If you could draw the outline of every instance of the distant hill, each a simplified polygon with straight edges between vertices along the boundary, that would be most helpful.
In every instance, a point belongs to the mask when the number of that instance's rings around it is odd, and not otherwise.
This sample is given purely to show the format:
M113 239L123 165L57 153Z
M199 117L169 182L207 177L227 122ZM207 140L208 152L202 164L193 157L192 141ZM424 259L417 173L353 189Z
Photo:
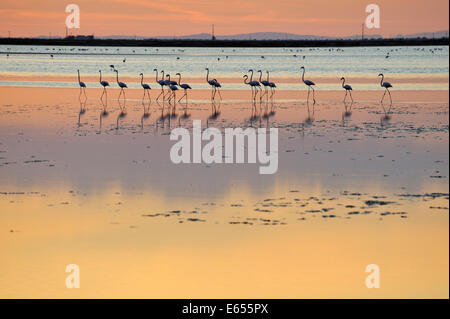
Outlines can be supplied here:
M361 34L342 37L319 36L311 35L305 35L289 33L271 32L255 32L257 33L252 33L228 35L220 35L216 36L216 40L298 40L333 40L337 39L352 40L357 40L361 39ZM211 34L207 33L201 33L199 34L195 34L180 36L158 36L154 37L134 36L114 35L94 37L97 39L107 39L130 40L161 39L188 40L211 40ZM401 35L401 34L394 37L395 38L406 38L410 39L417 38L426 38L431 39L448 38L449 32L447 29L442 31L430 32ZM364 35L364 39L383 39L383 36L377 34L373 35ZM36 38L48 39L48 36L40 36ZM53 39L57 39L61 37L54 36Z
M216 40L317 40L338 39L335 37L322 36L308 35L303 35L290 33L268 32L258 32L254 33L239 34L216 36ZM182 39L205 40L211 40L211 34L207 33L202 33L200 34L196 34L181 36L173 37L163 36L154 38L161 39ZM353 36L349 36L341 38L343 39L358 39L362 36L358 35ZM370 35L365 38L382 38L382 35Z

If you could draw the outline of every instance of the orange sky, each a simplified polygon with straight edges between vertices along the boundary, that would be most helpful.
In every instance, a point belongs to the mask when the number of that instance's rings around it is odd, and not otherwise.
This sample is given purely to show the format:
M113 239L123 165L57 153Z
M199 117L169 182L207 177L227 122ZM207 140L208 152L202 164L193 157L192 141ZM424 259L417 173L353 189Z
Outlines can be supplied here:
M210 32L212 23L216 24L216 35L256 32L285 32L301 34L340 36L359 34L362 23L366 17L365 6L372 3L379 4L381 11L381 28L366 31L367 34L380 34L386 37L401 34L448 30L449 20L449 0L339 0L257 0L177 0L72 0L68 1L54 0L26 1L28 0L1 0L0 5L0 36L8 36L8 30L13 37L47 35L65 35L65 6L70 3L79 4L81 12L81 28L77 32L81 34L109 35L168 36Z

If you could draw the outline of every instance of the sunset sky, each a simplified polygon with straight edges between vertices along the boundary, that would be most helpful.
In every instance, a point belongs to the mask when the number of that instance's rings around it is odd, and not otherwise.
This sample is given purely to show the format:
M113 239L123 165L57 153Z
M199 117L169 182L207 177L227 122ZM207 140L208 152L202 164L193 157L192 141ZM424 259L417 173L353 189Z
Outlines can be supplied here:
M5 37L10 30L12 37L48 35L65 35L66 5L72 3L78 4L81 11L81 29L77 30L77 34L93 34L97 36L113 35L162 36L175 36L211 32L211 24L215 23L216 35L226 35L255 32L283 32L301 34L339 36L359 34L366 16L365 9L366 5L373 3L380 5L381 29L366 30L366 34L380 34L386 37L402 34L448 30L449 20L449 0L364 0L317 0L313 1L295 0L228 0L224 1L208 0L194 0L184 1L166 0L162 1L148 0L73 0L69 1L53 0L28 1L22 0L1 0L0 5L0 36Z

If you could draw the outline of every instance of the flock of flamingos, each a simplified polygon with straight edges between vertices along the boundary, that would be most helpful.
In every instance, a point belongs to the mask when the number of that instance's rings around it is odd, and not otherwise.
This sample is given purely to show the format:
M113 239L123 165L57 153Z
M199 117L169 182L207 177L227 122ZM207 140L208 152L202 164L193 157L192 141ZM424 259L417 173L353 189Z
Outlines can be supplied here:
M158 70L154 69L156 76L155 83L160 86L161 91L156 99L158 101L161 97L171 103L176 104L176 92L181 89L185 92L178 102L185 98L187 104L188 94L188 90L193 89L190 85L185 83L181 83L181 73L176 73L178 81L172 80L170 74L166 74L162 71L158 72ZM249 75L244 75L244 84L250 86L252 94L252 100L256 101L259 92L259 98L261 101L265 95L267 99L273 99L277 85L270 81L270 72L266 71L267 76L265 80L262 79L263 72L258 69L259 76L259 80L253 80L254 70L249 70ZM209 74L209 68L206 68L206 81L211 87L211 100L215 100L217 92L219 96L221 100L222 98L220 91L221 85L217 79L210 79ZM309 102L310 93L312 90L312 98L315 105L316 102L315 97L314 82L305 78L305 67L303 66L299 69L302 73L301 81L308 87L307 101ZM119 100L122 95L125 100L125 88L127 88L127 84L119 80L119 72L112 64L110 66L116 74L116 81L120 91L118 98ZM383 102L386 92L389 94L390 102L392 106L392 98L389 89L393 87L389 82L384 81L384 75L381 73L377 76L381 77L380 86L385 89L381 102ZM151 88L149 84L144 83L144 75L140 72L140 83L144 91L143 99L147 96L151 101L150 94ZM346 100L348 94L353 103L352 88L349 84L345 84L345 78L341 77L342 87L345 91L344 103ZM99 69L99 82L103 89L101 100L107 92L106 88L110 86L109 82L102 80L102 73ZM80 93L86 95L86 84L80 80L80 71L77 69L78 77L78 83L80 87ZM160 79L158 79L159 72L161 75ZM262 87L264 87L264 94L262 88Z

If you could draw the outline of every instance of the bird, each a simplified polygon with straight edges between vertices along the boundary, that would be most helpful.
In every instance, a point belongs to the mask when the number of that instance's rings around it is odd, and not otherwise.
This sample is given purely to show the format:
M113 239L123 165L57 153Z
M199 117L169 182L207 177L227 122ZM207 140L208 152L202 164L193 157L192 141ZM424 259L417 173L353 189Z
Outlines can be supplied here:
M187 90L192 89L190 85L189 84L181 83L181 73L176 73L179 77L178 85L184 90L184 95L177 101L180 102L185 96L186 98L186 104L188 100L187 94Z
M388 92L390 99L390 103L392 106L392 99L391 94L389 90L389 88L390 88L394 87L388 82L385 82L384 79L384 75L385 74L381 73L377 76L381 76L382 77L380 82L380 86L386 89L385 90L385 91L382 98L380 102L382 103L385 96L386 92Z
M145 97L147 91L147 93L148 97L151 102L150 93L151 88L148 84L144 83L143 82L143 77L144 77L143 73L140 73L141 81L141 85L144 90L143 100Z
M275 92L275 88L277 88L276 84L274 82L270 82L270 72L268 71L266 71L267 75L267 77L266 81L268 82L271 89L271 94L270 98L272 99Z
M107 94L106 87L110 86L109 83L109 82L102 80L102 75L101 70L99 70L100 78L99 77L99 82L103 87L103 92L101 96L101 100L102 99L104 94L106 94L107 97Z
M252 95L252 101L254 97L254 92L253 85L252 87L248 81L248 75L245 74L243 77L244 79L244 84L249 85L251 87Z
M206 78L206 82L210 85L212 90L211 93L211 98L212 100L215 99L215 95L218 87L221 87L219 83L215 80L214 79L212 80L209 79L209 68L205 68L206 72L207 70ZM219 86L216 85L218 84ZM220 95L220 92L219 93Z
M312 87L316 84L315 83L309 80L305 80L304 77L305 71L305 67L303 66L299 69L302 70L303 70L302 79L303 83L308 86L308 92L307 101L309 101L310 90L312 89L313 93L313 98L314 104L316 103L315 96L314 92L315 92L314 88Z
M173 95L174 102L174 106L176 101L176 99L175 101L176 95L176 91L178 90L177 83L178 82L172 81L171 82L170 75L171 74L167 74L166 77L169 79L166 82L168 86L172 93L172 96L169 96L169 97L168 101L170 102Z
M249 84L254 90L254 95L252 96L253 100L255 100L258 92L258 88L261 92L262 90L260 84L258 81L253 81L253 71L252 69L247 72L251 72L251 74ZM261 100L261 95L260 98Z
M83 91L85 96L86 96L86 91L85 93L86 85L86 84L80 80L80 74L79 70L77 70L78 76L78 81L80 88L80 95L81 95Z
M216 92L220 93L219 94L220 99L222 99L220 91L221 86L222 87L220 83L216 80L218 79L213 79Z
M120 93L119 94L118 99L119 99L123 91L124 98L125 100L125 93L124 88L128 88L126 84L124 82L120 82L119 79L118 74L118 70L116 69L114 69L114 72L116 72L116 80L118 85L121 89Z
M262 80L262 70L259 70L256 72L260 73L259 83L261 83L264 87L265 92L264 93L260 98L262 98L265 94L268 99L268 87L270 87L270 83L266 80Z
M163 76L161 80L158 80L158 71L156 68L152 71L156 72L156 83L158 83L161 87L161 92L158 96L156 100L157 101L158 101L160 96L163 95L163 101L165 98L164 88L165 84L164 78ZM164 71L161 72L164 74Z
M345 89L346 93L344 98L344 102L345 102L347 95L349 92L352 101L353 103L353 98L351 93L352 89L351 85L345 84L345 79L346 78L342 77L341 76L342 86Z

